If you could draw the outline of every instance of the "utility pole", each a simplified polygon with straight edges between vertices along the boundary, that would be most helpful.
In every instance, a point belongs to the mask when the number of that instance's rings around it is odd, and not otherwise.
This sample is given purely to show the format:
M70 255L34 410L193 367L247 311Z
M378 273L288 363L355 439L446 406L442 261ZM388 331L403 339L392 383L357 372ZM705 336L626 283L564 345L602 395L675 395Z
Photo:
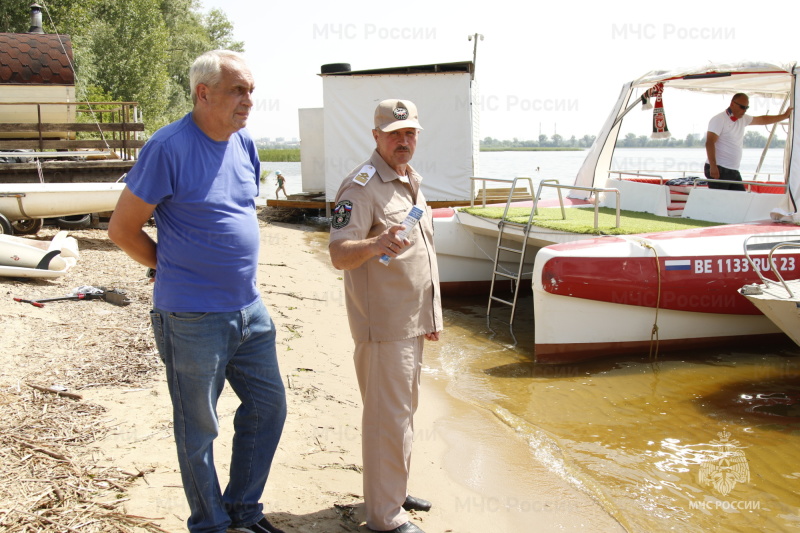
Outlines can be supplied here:
M473 54L473 66L471 76L471 80L474 80L476 67L477 49L478 44L478 40L484 40L484 35L477 33L468 36L468 41L474 41Z

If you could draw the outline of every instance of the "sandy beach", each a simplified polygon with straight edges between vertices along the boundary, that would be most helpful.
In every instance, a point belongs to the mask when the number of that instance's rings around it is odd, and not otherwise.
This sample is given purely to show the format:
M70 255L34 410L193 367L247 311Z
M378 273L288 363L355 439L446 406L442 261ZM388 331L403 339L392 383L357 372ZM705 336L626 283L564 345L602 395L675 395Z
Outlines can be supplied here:
M1 350L0 408L11 423L0 435L3 487L0 491L0 529L11 531L184 531L188 513L177 468L167 388L148 325L151 288L144 278L144 268L130 260L108 240L103 229L75 231L82 257L68 276L49 281L0 279L4 296L0 301L4 342ZM363 524L360 439L360 401L352 361L353 344L348 329L341 276L329 263L326 242L318 227L262 221L259 287L278 330L278 353L288 398L288 419L262 502L271 521L288 532L368 531ZM620 526L593 498L536 462L529 447L491 413L447 395L447 377L436 369L436 349L429 346L420 410L415 421L416 430L410 492L434 502L430 513L412 513L412 520L427 533L590 531L622 531ZM63 301L36 308L11 299L63 296L82 284L126 290L132 304L121 308L102 301ZM223 487L226 480L236 396L226 387L219 404L221 433L215 444L216 463ZM66 397L32 387L56 387L74 396ZM56 230L46 227L37 238L51 238Z

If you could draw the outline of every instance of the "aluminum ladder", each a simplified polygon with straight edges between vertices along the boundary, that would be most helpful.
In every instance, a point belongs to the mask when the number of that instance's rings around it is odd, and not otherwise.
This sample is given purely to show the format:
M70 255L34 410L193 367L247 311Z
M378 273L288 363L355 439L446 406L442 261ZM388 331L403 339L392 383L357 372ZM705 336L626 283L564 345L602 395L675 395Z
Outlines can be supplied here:
M496 250L493 265L493 272L491 281L489 298L486 315L488 321L491 317L492 302L496 302L512 307L508 326L513 327L514 317L527 247L527 240L531 229L534 211L532 206L527 223L518 223L507 220L508 211L514 195L518 180L527 180L530 194L534 194L532 179L528 177L518 177L513 180L503 214L498 224L498 236ZM495 283L498 276L512 280L513 296L511 301L495 296L494 291ZM521 246L517 248L503 244L504 233L507 227L522 228L522 241ZM516 273L501 270L500 257L503 251L519 255L518 269Z

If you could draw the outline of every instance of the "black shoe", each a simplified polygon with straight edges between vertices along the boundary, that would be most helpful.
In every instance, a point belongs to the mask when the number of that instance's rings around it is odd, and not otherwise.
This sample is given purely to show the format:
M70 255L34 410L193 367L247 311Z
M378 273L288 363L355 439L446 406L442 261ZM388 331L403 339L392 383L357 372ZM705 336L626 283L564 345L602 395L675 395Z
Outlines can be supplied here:
M406 523L394 529L386 531L380 532L378 533L423 533L425 532L411 522L406 522ZM375 531L374 529L369 531Z
M264 517L258 522L249 526L231 527L228 528L228 533L285 533L284 531L274 526ZM408 531L414 531L413 529Z
M432 506L432 503L426 500L408 495L405 500L404 504L401 506L407 511L413 510L418 511L422 511L426 512L430 510Z

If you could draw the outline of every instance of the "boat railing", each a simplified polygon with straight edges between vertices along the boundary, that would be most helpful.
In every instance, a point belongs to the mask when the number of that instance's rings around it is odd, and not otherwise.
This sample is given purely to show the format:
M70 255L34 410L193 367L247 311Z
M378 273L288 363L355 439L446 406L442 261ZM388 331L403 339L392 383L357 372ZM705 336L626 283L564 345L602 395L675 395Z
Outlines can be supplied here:
M766 287L778 282L783 286L792 299L796 297L783 277L773 256L780 249L789 247L794 248L800 248L800 240L789 241L784 240L794 238L800 239L800 235L784 235L778 237L766 235L752 235L746 238L744 242L744 254L750 266ZM767 256L767 263L771 272L775 275L777 282L766 277L762 273L762 268L758 265L750 255L750 251L764 249L767 245L771 248ZM781 238L781 242L775 243L768 243L750 244L750 240L769 238L771 237Z
M697 172L682 170L652 170L648 171L628 170L609 170L608 175L617 174L622 180L622 176L629 176L650 178L654 178L660 180L660 184L664 185L670 180L679 178L686 178L688 174L697 174ZM760 174L757 172L753 174L753 179L740 182L736 181L722 180L712 180L721 183L742 183L748 185L748 193L753 185L772 187L786 187L785 182L781 181L773 182L772 178L773 174L770 173L762 175L766 178L766 182L754 180ZM707 178L698 176L694 176L694 184L712 181ZM665 177L663 176L669 173L673 173L679 176ZM782 181L783 175L777 173L778 178Z
M746 185L746 192L752 192L752 186L779 188L787 188L787 183L774 183L745 180L740 181L736 180L708 179L710 178L695 178L692 188L696 188L699 182L707 182L733 184Z
M481 207L486 207L487 199L487 191L486 182L501 183L506 183L511 184L507 202L511 200L524 198L515 198L516 186L517 180L526 180L529 184L529 194L523 199L529 199L533 191L532 179L529 177L521 176L513 179L503 178L494 178L470 176L471 186L471 192L470 207L475 207L475 200L479 195L481 198ZM476 194L475 186L476 182L481 182L481 189ZM489 200L496 200L496 197L490 195ZM505 188L502 193L505 193Z
M638 171L609 171L609 174L616 174L620 176L626 175L630 176L643 177L656 178L660 180L662 184L670 179L675 179L673 178L665 178L660 174L653 174L645 173ZM684 176L685 178L685 171L683 171ZM663 172L661 171L653 171L656 172ZM665 172L670 172L668 171L662 171Z
M598 229L599 221L599 211L600 203L598 193L606 193L613 192L616 196L616 228L620 228L620 209L621 201L620 191L615 188L601 188L559 184L556 180L542 180L539 185L539 188L535 197L532 211L533 215L537 215L538 203L541 196L542 189L546 187L551 188L555 188L557 191L562 215L562 219L566 219L566 212L561 191L563 189L588 191L595 197L594 206L594 229ZM556 181L556 183L549 183L552 181Z
M540 181L536 194L533 199L532 217L538 214L538 203L541 198L543 188L553 188L557 190L562 219L566 220L566 212L561 189L588 191L595 197L594 208L594 229L598 229L599 223L599 203L598 194L613 192L616 196L616 227L619 228L621 216L620 211L620 191L615 188L600 188L561 184L555 179L545 179ZM510 183L511 184L502 219L506 220L509 207L514 197L518 181L523 180L528 182L529 191L533 191L532 178L523 176L511 179L476 177L470 177L472 187L471 194L471 207L475 207L475 182L481 182L483 198L482 207L486 207L486 182Z

